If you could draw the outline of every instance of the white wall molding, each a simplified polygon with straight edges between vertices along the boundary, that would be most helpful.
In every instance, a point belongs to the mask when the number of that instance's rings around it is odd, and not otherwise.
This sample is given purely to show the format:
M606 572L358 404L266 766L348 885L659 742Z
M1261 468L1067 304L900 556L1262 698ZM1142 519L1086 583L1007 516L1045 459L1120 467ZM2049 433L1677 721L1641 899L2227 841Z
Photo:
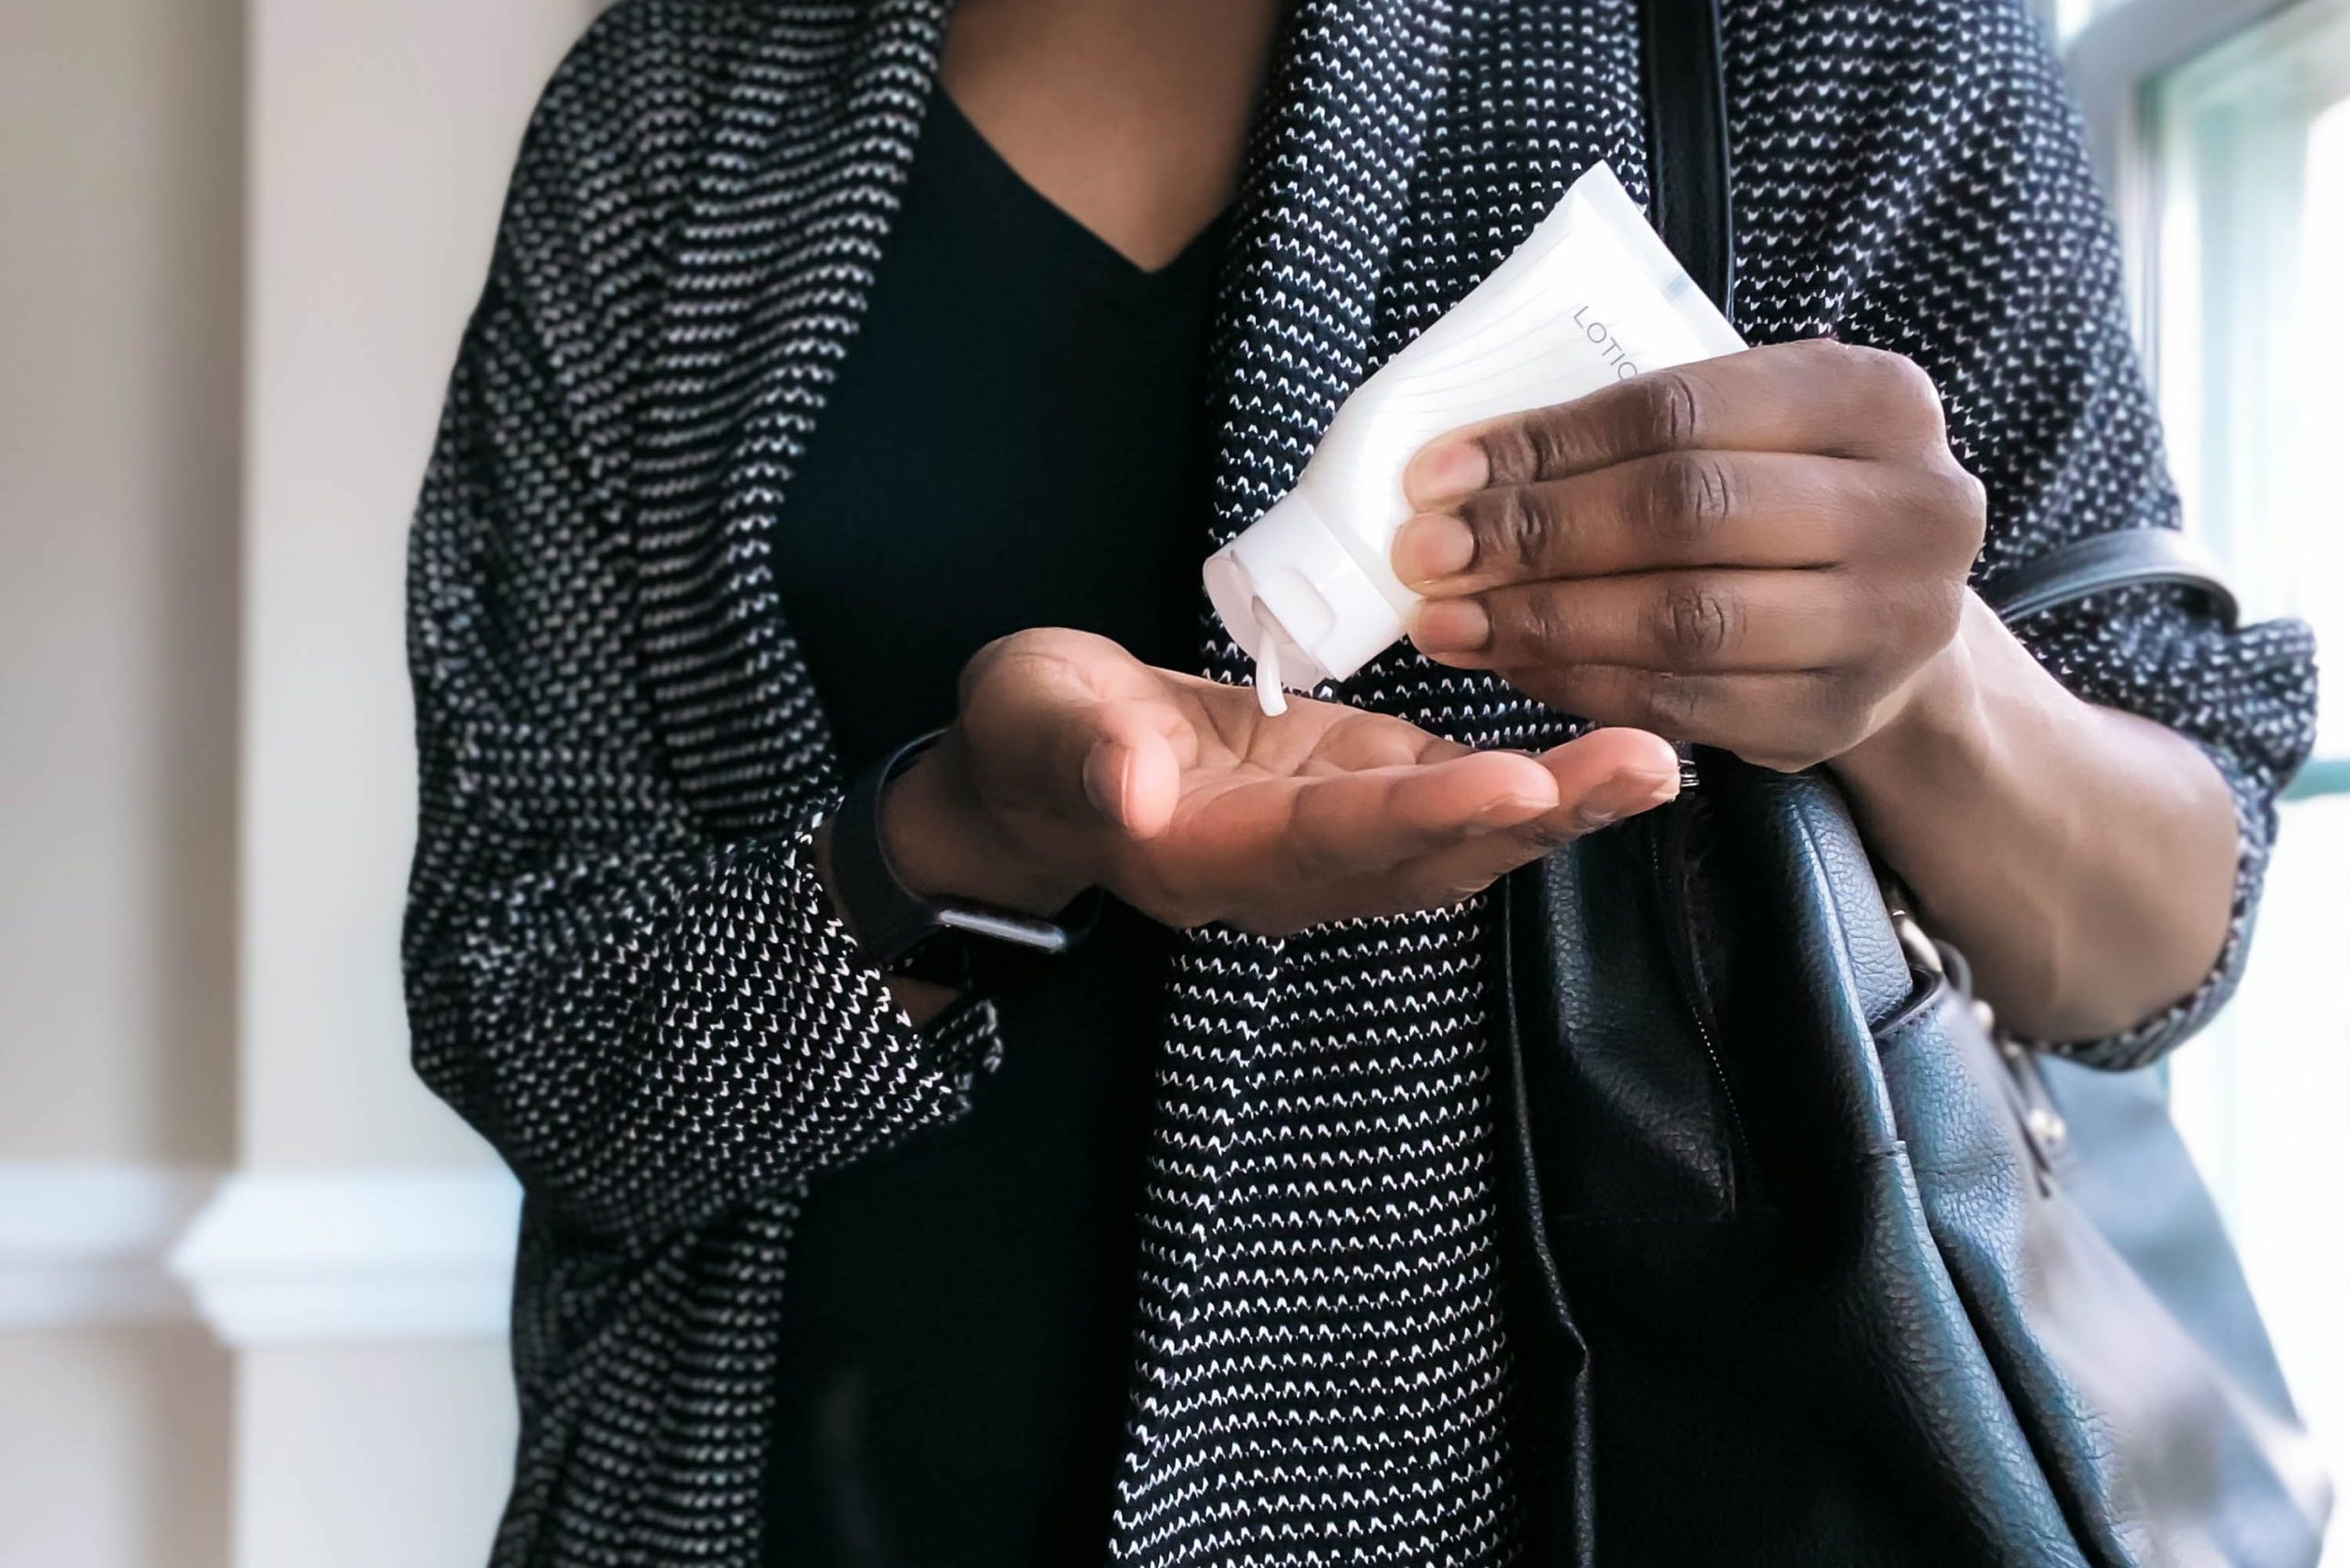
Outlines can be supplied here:
M180 1234L218 1183L216 1171L128 1166L0 1165L0 1332L184 1319L190 1314L186 1292L166 1269L165 1257Z
M168 1268L190 1291L206 1323L229 1346L501 1338L507 1331L520 1193L506 1172L286 1170L240 1172L225 1182L169 1256Z
M499 1338L506 1331L519 1204L517 1186L504 1171L363 1170L220 1171L129 1165L0 1165L0 1332L179 1321L200 1316L228 1345Z

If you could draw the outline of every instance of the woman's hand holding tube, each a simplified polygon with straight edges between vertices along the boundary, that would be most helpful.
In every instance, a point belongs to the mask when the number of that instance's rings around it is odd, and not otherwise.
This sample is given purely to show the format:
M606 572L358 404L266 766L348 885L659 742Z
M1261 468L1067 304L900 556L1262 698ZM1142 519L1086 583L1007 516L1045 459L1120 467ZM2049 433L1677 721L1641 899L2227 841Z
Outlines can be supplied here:
M957 722L889 792L883 828L892 862L908 883L925 892L1048 913L1096 884L1166 924L1187 927L1222 921L1258 934L1282 935L1332 920L1416 911L1457 902L1566 839L1669 800L1678 788L1674 756L1662 739L1631 731L1599 732L1542 755L1471 751L1397 720L1304 700L1276 719L1261 714L1250 691L1147 666L1105 638L1046 629L1008 637L982 651L964 672Z
M1950 453L1934 386L1907 359L1827 342L1770 347L1631 380L1577 402L1491 422L1438 441L1417 456L1405 483L1417 514L1399 534L1393 555L1400 577L1427 597L1411 628L1414 643L1440 664L1496 669L1520 688L1565 711L1728 749L1760 764L1791 770L1842 756L1893 720L1917 690L1917 674L1953 639L1985 522L1984 490Z
M1392 559L1401 579L1425 596L1410 634L1427 657L1455 666L1488 668L1560 710L1728 750L1774 769L1830 764L1847 787L1875 847L1911 885L1930 919L1970 954L1980 988L2013 1027L2049 1039L2088 1039L2124 1028L2195 988L2221 951L2232 899L2237 845L2232 803L2217 769L2198 747L2166 728L2078 700L2040 666L1967 587L1985 527L1985 491L1949 451L1940 396L1925 373L1896 354L1815 341L1763 348L1627 381L1583 400L1489 422L1439 438L1416 456L1404 481L1416 514L1397 535Z

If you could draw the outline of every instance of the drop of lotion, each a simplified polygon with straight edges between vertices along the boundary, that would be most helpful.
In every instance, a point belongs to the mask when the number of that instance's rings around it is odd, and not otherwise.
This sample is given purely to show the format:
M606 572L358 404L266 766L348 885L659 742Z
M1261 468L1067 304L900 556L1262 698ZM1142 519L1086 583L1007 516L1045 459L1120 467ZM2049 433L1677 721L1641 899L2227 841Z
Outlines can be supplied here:
M1254 682L1255 692L1261 711L1268 717L1279 717L1285 713L1287 707L1285 692L1281 677L1279 649L1283 635L1278 623L1261 599L1254 599L1252 607L1259 635Z

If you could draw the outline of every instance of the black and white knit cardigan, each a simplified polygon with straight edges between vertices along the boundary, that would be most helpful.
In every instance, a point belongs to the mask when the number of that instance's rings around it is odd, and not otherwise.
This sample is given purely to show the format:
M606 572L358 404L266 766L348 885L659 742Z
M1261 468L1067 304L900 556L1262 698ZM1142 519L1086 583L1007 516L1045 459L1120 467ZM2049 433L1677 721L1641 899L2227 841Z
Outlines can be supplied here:
M405 951L417 1066L518 1170L528 1193L513 1318L523 1430L499 1564L755 1563L777 1323L796 1206L809 1177L984 1103L994 1024L984 1009L934 1033L911 1027L820 898L806 844L836 786L825 721L776 602L773 546L798 466L886 245L943 34L946 0L620 0L558 72L526 139L486 294L466 336L413 536L411 596L423 806ZM1507 1428L1512 1359L1499 1306L1488 1049L1495 997L1483 905L1267 941L1200 931L1174 966L1148 1167L1130 1417L1107 1557L1153 1564L1505 1563L1523 1550ZM2175 525L2175 506L2117 302L2116 253L2043 41L2013 0L1728 0L1743 326L1756 342L1831 333L1910 353L1940 380L1957 446L1992 498L1986 570L2097 531ZM1253 138L1216 334L1220 449L1206 553L1284 491L1342 394L1474 283L1595 159L1646 188L1632 0L1299 0ZM2236 789L2246 844L2235 938L2219 974L2186 1005L2087 1052L2115 1064L2150 1058L2196 1027L2228 989L2256 894L2277 789L2311 738L2310 647L2295 626L2232 633L2152 588L2028 624L2035 651L2083 695L2163 720L2208 746ZM1483 676L1437 669L1403 652L1350 682L1343 696L1477 745L1545 744L1569 724ZM1235 649L1209 633L1203 668L1237 676Z

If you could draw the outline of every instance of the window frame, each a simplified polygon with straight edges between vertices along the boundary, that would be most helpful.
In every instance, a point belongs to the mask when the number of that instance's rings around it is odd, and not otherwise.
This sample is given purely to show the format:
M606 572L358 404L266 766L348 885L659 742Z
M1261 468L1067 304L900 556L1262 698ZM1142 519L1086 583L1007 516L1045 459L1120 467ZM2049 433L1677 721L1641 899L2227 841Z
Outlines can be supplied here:
M2121 0L2102 9L2061 47L2083 121L2089 155L2119 219L2134 327L2150 375L2160 375L2160 181L2152 103L2156 84L2240 33L2293 10L2303 0ZM2350 793L2350 756L2313 756L2286 789L2286 801ZM2055 0L2036 0L2036 7L2053 29Z
M2064 48L2065 59L2085 124L2088 151L2121 224L2142 351L2151 360L2160 350L2154 327L2159 282L2159 177L2154 144L2150 98L2156 83L2240 32L2291 9L2300 0L2127 0L2095 16Z

